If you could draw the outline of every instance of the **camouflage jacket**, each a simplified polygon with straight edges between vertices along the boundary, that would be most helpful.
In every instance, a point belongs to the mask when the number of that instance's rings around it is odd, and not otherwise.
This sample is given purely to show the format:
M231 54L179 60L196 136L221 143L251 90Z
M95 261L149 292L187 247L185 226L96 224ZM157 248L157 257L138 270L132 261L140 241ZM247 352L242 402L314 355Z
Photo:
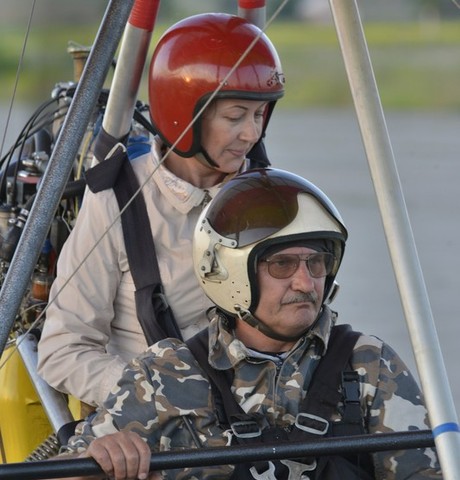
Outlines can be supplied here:
M185 344L176 339L165 339L152 346L126 368L122 377L94 418L81 423L77 429L78 435L72 437L67 448L71 452L82 451L94 438L123 429L130 429L141 435L154 451L230 445L231 433L220 428L215 413L215 407L208 380ZM232 392L246 413L262 413L272 426L288 427L293 425L297 415L299 403L305 395L312 375L327 346L330 331L336 316L326 307L318 322L283 358L268 357L250 350L235 337L222 316L214 315L209 328L210 364L217 369L234 368ZM429 428L427 414L420 391L413 377L397 354L378 338L362 335L356 344L351 360L352 367L359 372L360 380L361 404L366 427L369 433L400 431ZM375 479L389 480L441 478L435 452L431 449L414 449L404 451L380 452L372 455L375 468ZM163 471L164 478L187 479L231 478L233 466L222 466ZM190 435L190 426L195 430L196 436ZM335 420L341 418L338 410Z

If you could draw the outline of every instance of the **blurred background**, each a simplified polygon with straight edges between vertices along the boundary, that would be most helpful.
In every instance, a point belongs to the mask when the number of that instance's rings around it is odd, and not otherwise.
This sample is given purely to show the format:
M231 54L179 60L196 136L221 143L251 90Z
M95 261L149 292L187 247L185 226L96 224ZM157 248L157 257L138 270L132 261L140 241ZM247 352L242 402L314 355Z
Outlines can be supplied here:
M458 82L460 72L460 31L459 24L460 10L452 0L360 0L358 3L384 106L389 108L434 109L460 109ZM286 96L280 104L279 108L332 107L349 106L350 99L342 62L327 0L290 0L267 32L280 53L288 81ZM17 88L17 101L38 102L47 96L56 81L72 80L72 60L67 53L68 41L91 46L108 3L107 0L81 0L77 2L63 2L59 0L40 0L35 4ZM0 27L3 35L0 44L0 101L7 103L11 96L33 2L29 0L2 0L0 6ZM236 0L170 0L161 2L158 23L154 33L152 45L165 27L185 16L206 11L224 11L236 14ZM268 17L280 5L280 1L268 0ZM143 88L140 95L146 95Z
M460 218L458 199L460 131L460 9L455 0L360 0L358 3L410 219L436 326L437 334L443 354L456 407L460 412L460 385L457 372L460 331L456 293L459 283ZM267 31L280 55L287 81L285 97L278 102L267 133L267 145L273 164L304 176L322 188L338 206L350 233L345 259L338 278L342 288L334 305L342 323L352 323L357 329L378 335L392 345L415 372L416 366L395 280L340 51L327 0L291 0ZM69 40L88 47L93 42L108 2L104 0L80 0L76 2L41 0L36 3L25 48L24 44L33 1L25 0L1 0L0 9L0 134L6 150L18 135L23 124L40 103L49 97L56 82L73 80L73 64L67 50ZM161 2L158 22L152 40L152 46L166 27L185 16L206 11L236 12L236 0L168 0ZM268 0L268 17L281 2ZM147 103L145 74L139 97ZM16 88L15 81L23 47L24 53ZM15 88L15 97L6 131L7 118Z

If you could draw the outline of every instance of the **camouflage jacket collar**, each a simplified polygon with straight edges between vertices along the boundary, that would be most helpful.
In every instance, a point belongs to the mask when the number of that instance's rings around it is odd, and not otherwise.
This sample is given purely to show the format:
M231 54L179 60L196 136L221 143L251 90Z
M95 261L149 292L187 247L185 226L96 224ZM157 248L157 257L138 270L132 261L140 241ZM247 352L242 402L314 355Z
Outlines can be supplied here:
M211 320L209 328L209 360L211 365L218 370L226 370L234 367L240 362L251 356L250 351L235 335L233 330L228 328L228 323L226 317L215 310L211 316ZM332 326L336 323L337 318L337 314L328 307L324 306L322 312L315 324L295 345L291 350L290 355L295 352L295 357L299 359L313 344L318 355L322 355L328 342Z

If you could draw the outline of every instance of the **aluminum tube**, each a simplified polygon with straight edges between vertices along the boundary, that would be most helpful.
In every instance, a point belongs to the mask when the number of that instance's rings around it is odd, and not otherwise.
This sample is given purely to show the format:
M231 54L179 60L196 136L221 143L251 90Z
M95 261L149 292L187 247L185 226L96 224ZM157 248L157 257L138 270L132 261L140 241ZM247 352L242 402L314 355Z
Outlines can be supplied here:
M399 291L433 431L437 449L445 479L460 479L460 435L457 417L422 273L389 137L357 6L355 0L329 0L354 102L363 141L376 194Z
M430 431L419 431L366 435L347 437L332 437L320 438L307 442L299 442L237 446L194 449L179 451L170 451L154 453L151 457L150 466L151 471L200 466L206 466L228 464L235 464L248 462L338 454L343 454L428 447L433 445L433 439ZM70 477L96 474L101 473L101 469L94 459L68 459L0 465L0 479L11 480L32 480Z
M49 419L55 433L57 433L62 426L66 424L75 421L68 407L65 395L55 390L46 383L37 373L37 347L38 341L35 335L31 333L18 337L17 342L18 350L24 364L29 374L31 381L37 392L41 401L43 407Z
M119 55L103 121L103 128L111 136L118 139L123 137L129 132L148 50L159 6L161 0L136 0L122 38Z
M244 18L255 25L262 29L265 27L266 21L266 0L238 0L238 16Z
M102 87L131 10L133 0L111 0L108 6L86 65L50 159L49 164L40 184L36 199L30 213L4 281L0 294L0 354L4 349L22 299L27 288L42 246L44 242L69 176L74 161Z

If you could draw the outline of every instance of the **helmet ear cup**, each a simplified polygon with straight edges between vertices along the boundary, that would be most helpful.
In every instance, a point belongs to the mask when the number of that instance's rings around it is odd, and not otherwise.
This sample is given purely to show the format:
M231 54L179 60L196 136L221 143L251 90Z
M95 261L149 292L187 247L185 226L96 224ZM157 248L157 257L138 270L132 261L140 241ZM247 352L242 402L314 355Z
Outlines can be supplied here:
M270 102L269 113L273 108L274 104L284 93L284 77L277 52L268 38L260 29L243 18L223 13L213 14L208 13L193 16L178 22L167 30L160 39L154 51L149 67L149 93L150 115L154 127L164 142L169 146L176 144L174 150L183 157L190 157L200 151L200 132L201 124L199 120L191 126L195 116L208 99L218 90L215 98L238 98ZM264 131L271 115L267 114L265 120Z
M257 279L257 266L259 258L269 249L275 247L285 248L296 245L311 244L313 240L323 240L336 259L332 273L326 278L324 300L329 296L342 259L347 237L347 231L336 208L324 193L305 179L282 170L269 168L249 171L235 177L224 185L202 213L195 229L193 243L193 253L195 272L207 296L224 311L234 315L243 309L254 313L260 297Z

